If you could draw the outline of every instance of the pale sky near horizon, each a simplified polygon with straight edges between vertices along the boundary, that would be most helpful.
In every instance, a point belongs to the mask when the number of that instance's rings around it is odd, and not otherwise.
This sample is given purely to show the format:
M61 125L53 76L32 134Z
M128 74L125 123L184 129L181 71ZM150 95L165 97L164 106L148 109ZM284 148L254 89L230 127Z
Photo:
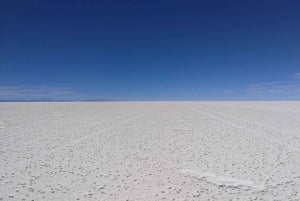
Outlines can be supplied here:
M150 1L122 0L111 1L81 0L70 1L58 0L14 0L0 2L0 100L37 100L41 99L74 100L97 99L122 100L291 100L300 100L300 0L262 0L242 1L238 0L186 1L154 0Z

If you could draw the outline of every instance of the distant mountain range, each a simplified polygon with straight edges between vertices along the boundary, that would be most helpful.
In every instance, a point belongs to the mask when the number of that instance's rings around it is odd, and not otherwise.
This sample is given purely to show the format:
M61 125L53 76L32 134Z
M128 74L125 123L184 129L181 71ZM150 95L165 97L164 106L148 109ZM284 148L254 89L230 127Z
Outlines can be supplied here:
M90 99L76 100L72 100L56 99L0 99L0 102L102 102L115 101L119 101L121 100L104 99Z

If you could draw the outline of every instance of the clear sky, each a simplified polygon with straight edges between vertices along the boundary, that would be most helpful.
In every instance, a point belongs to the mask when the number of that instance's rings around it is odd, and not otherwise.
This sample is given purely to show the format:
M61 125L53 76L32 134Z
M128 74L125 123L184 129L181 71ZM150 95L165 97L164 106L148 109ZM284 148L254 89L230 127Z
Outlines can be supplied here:
M77 99L155 100L300 100L300 0L212 0L208 1L170 0L81 0L12 0L0 2L0 99Z

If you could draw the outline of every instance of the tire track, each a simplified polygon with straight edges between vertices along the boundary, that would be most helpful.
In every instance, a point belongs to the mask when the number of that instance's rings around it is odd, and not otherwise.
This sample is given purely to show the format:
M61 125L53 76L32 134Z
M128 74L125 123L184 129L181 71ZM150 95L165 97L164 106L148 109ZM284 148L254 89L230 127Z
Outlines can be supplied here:
M110 126L91 134L87 135L83 136L85 137L78 138L67 143L67 145L65 144L55 148L51 150L44 154L50 154L58 152L56 151L61 151L65 149L69 149L66 147L70 146L72 147L77 145L86 140L102 133L109 131L126 124L136 119L137 119L142 116L146 114L143 113L139 113L141 114L133 115L132 117L128 118L127 119L120 122L113 124L115 125ZM41 156L45 156L43 155L38 155Z
M253 130L232 122L223 118L217 116L209 113L197 110L198 111L192 110L190 107L189 109L199 114L201 114L215 120L222 122L226 124L244 131L257 137L258 139L262 139L263 136L267 137L268 136L266 133L262 132L259 133ZM286 147L289 151L294 152L300 152L300 148L289 146L291 145L286 144L279 140L268 138L263 138L263 139L273 143Z

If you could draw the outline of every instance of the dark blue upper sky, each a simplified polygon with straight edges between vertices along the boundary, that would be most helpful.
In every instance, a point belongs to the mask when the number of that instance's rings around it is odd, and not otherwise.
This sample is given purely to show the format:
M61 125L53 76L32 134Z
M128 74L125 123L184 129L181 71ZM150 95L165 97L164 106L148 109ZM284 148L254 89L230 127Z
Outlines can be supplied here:
M175 100L270 99L274 100L289 99L300 99L300 0L253 0L249 1L231 0L190 1L162 0L141 1L135 0L81 0L66 1L60 0L11 0L1 1L0 10L0 99L37 99L41 98L64 99L95 99L99 98L129 100Z

